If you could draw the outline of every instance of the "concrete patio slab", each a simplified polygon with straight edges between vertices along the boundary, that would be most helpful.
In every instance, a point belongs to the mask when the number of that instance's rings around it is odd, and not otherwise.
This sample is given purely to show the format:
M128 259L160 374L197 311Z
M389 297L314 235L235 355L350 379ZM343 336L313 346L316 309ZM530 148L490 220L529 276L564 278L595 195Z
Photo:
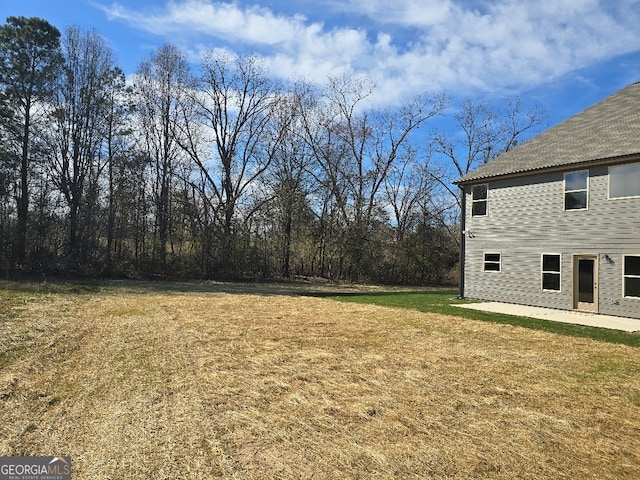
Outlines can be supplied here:
M541 319L582 325L619 330L630 332L640 332L640 319L635 319L590 313L520 305L496 302L482 302L478 303L460 304L454 305L458 307L489 312L507 314Z

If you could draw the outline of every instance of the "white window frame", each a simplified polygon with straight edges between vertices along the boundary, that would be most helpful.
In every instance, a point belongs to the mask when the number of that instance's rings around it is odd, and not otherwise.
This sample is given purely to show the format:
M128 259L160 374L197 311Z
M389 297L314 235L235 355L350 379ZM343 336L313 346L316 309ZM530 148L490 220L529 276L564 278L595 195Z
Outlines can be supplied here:
M563 207L564 211L584 211L589 209L589 196L590 178L590 174L589 169L585 169L581 170L576 170L564 173L563 178ZM567 190L566 180L566 176L569 174L581 173L582 172L586 172L586 188L582 189L572 190ZM582 192L584 191L586 194L586 206L583 208L566 209L566 197L567 193Z
M640 194L638 195L625 196L613 197L611 195L611 170L618 167L622 167L635 164L640 166L640 162L631 162L633 163L628 163L616 165L610 165L608 168L608 199L613 201L617 200L635 198L640 198ZM636 297L631 297L634 298Z
M488 216L488 212L489 204L488 200L489 194L489 183L485 183L481 184L471 185L471 217L483 217ZM484 185L486 189L486 198L482 199L474 200L473 193L474 187L479 187ZM474 210L473 207L475 203L479 203L484 201L485 205L485 212L483 215L479 214L473 214Z
M501 252L484 252L483 255L483 272L496 273L500 273L502 270L502 256ZM486 256L488 255L498 255L500 259L496 262L497 261L487 261ZM489 270L486 268L487 264L496 265L497 263L498 267L498 270L493 270L489 269Z
M561 292L562 282L562 254L558 253L542 253L540 257L541 279L541 290L545 292ZM559 289L544 289L544 274L557 274L559 277ZM557 256L559 259L559 270L557 271L544 270L544 256Z
M626 257L640 257L640 254L624 254L622 260L622 290L623 298L636 300L640 300L640 296L627 296L625 286L625 278L640 278L640 275L629 275L625 274Z

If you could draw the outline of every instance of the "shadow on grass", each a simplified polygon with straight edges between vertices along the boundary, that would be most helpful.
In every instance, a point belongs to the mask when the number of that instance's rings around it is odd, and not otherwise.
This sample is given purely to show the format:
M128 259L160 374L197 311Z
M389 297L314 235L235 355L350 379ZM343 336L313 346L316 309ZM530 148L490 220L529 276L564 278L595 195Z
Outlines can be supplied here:
M621 331L511 315L501 314L458 308L456 304L471 303L471 301L458 299L456 290L430 289L404 289L400 287L378 287L324 283L313 281L266 282L158 281L127 280L48 282L16 282L0 280L0 304L8 305L13 293L25 295L54 294L73 294L112 293L116 294L217 293L256 295L266 295L307 296L354 303L371 304L388 307L408 309L500 324L504 324L569 336L586 338L636 347L640 347L640 335Z
M472 303L471 301L458 299L456 291L435 291L433 292L401 292L345 293L314 293L309 295L346 302L369 304L389 307L410 309L423 312L434 313L482 321L515 326L569 336L593 339L610 343L621 344L640 348L640 335L617 330L572 324L540 319L457 308L455 304Z
M378 289L383 287L361 285L343 284L328 281L306 280L270 281L232 281L194 280L190 281L182 280L109 280L90 279L86 280L53 280L49 281L29 280L18 281L0 280L0 291L28 294L89 294L94 293L141 294L158 293L156 294L220 293L258 295L316 295L331 294L360 293L369 292L373 289ZM389 287L386 291L390 291L394 287Z

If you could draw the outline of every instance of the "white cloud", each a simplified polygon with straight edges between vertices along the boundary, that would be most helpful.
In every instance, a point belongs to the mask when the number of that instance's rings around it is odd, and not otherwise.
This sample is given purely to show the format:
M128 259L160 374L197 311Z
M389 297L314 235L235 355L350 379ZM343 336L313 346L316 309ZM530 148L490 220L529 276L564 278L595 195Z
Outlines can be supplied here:
M154 11L135 11L116 4L104 9L111 18L126 21L140 29L164 36L169 40L182 39L186 48L193 49L195 44L257 51L267 59L274 73L306 78L320 82L328 76L346 72L365 73L377 83L380 100L395 101L411 93L444 90L468 91L476 89L492 91L531 86L597 62L640 49L640 31L636 25L639 11L638 0L540 0L532 3L519 0L367 0L333 1L317 2L327 10L326 22L311 21L303 14L278 13L279 2L263 2L263 7L238 1L227 3L204 0L175 0ZM344 21L328 23L338 15L333 9L342 10ZM306 2L290 2L288 9L303 8Z
M273 45L293 38L308 27L303 16L285 17L276 15L269 9L258 6L240 8L236 3L225 3L202 0L187 0L183 1L169 1L165 7L141 11L128 9L116 3L109 7L103 7L111 19L124 20L142 29L159 35L184 34L198 34L224 38L249 43Z

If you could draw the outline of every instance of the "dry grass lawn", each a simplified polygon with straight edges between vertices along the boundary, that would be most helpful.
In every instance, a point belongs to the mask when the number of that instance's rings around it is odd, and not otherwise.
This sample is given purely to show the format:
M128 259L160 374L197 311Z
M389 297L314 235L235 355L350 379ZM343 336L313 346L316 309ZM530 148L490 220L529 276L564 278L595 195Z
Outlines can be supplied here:
M124 284L92 293L0 296L6 303L0 310L0 455L71 455L76 479L299 479L562 479L640 479L640 349L471 320L293 295L273 288L216 286L162 290Z

